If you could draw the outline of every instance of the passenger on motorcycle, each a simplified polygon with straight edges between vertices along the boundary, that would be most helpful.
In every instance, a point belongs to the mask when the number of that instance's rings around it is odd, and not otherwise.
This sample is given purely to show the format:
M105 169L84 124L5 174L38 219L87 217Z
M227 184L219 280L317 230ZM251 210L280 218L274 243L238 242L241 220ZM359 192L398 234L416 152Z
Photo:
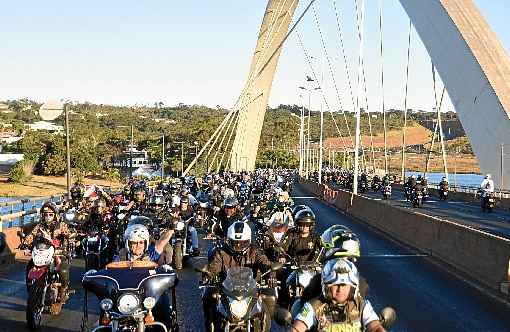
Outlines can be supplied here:
M31 225L24 229L24 233L29 234L23 238L23 246L31 250L34 244L35 239L42 236L47 241L53 244L55 248L63 250L64 254L68 254L65 251L69 240L70 232L68 225L60 220L58 208L51 202L45 202L40 209L41 217L40 221L34 227ZM68 293L69 285L69 266L66 260L62 258L58 272L63 285L61 287L58 295L61 302L65 302ZM28 276L28 271L34 266L31 259L26 268L26 276Z
M326 331L353 331L384 332L385 330L380 321L371 304L359 290L359 274L354 264L344 259L338 258L327 262L322 270L321 277L322 290L320 295L306 302L297 315L289 332L304 332L309 330Z
M316 221L314 213L309 210L305 209L299 212L298 212L294 221L296 227L289 232L288 231L288 236L285 237L283 247L286 253L298 262L306 262L315 260L320 252L321 245L319 236L314 231Z
M282 212L274 212L269 222L270 226L269 230L263 235L262 244L262 248L266 256L273 262L280 261L285 262L284 258L285 252L283 247L283 243L284 237L288 230L289 223L289 219L287 215Z

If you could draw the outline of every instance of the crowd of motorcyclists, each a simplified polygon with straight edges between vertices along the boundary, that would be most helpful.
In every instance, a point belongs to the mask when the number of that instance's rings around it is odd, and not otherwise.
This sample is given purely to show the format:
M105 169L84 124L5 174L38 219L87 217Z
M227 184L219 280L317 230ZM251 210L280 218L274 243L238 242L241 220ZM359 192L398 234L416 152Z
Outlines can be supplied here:
M381 193L384 200L390 199L392 191L392 184L402 184L404 197L414 207L420 207L430 198L429 185L428 180L426 176L411 174L404 182L397 178L397 176L386 174L381 177L377 174L370 176L366 172L361 171L358 176L358 193L365 193L370 190ZM352 171L341 169L335 169L325 168L321 174L323 183L327 183L335 187L338 187L352 191L354 184L354 175ZM491 212L496 204L494 182L490 174L486 174L478 189L477 195L480 197L480 204L483 212ZM433 186L437 188L437 196L442 201L446 201L449 195L450 185L445 175L438 184ZM318 181L319 175L317 171L309 175L312 180Z
M207 265L195 267L202 277L200 282L206 331L269 331L272 319L294 331L316 330L321 331L383 331L392 321L392 310L376 315L367 297L365 280L359 276L355 261L360 257L359 240L348 228L334 226L321 234L317 233L315 212L308 206L295 204L290 196L295 175L293 171L260 170L256 172L210 174L203 177L188 177L163 181L150 188L146 182L131 180L118 192L106 191L98 187L85 188L80 182L73 186L69 198L60 206L47 202L41 209L40 221L22 230L22 248L31 251L32 258L27 265L27 324L34 329L40 325L42 313L58 314L72 292L69 283L70 263L73 258L84 257L86 272L81 283L85 290L96 295L100 302L100 326L113 331L142 330L146 327L159 328L164 331L178 330L175 305L176 270L183 268L187 260L202 253L207 256ZM87 311L85 307L81 330L88 330ZM208 242L208 248L199 248L199 234Z

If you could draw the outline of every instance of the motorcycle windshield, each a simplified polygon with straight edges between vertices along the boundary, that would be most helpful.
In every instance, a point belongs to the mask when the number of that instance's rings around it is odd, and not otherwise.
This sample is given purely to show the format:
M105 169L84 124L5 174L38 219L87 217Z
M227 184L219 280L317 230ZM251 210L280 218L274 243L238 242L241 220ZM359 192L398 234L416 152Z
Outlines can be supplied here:
M255 292L256 288L256 282L253 277L253 273L251 269L247 267L232 267L227 271L227 275L223 283L223 289L227 295L236 298L244 298L250 296Z
M140 268L125 268L105 269L95 272L85 274L82 280L82 284L85 290L92 292L101 300L105 298L115 299L120 291L129 290L133 290L138 291L143 290L144 296L151 296L157 298L166 290L172 287L176 284L177 276L175 271L166 269L160 267L156 269Z

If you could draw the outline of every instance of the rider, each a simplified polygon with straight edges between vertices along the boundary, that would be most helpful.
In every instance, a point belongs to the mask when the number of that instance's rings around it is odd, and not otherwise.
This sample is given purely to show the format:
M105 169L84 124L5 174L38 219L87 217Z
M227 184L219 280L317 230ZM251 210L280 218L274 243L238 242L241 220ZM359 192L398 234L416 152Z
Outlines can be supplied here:
M129 221L131 224L126 228L124 235L125 247L120 250L118 255L114 259L114 261L149 261L158 262L160 256L163 252L165 246L173 235L174 231L171 223L167 230L161 235L160 239L151 244L149 231L145 225L143 225L144 221L143 219L149 219L146 217L137 217ZM140 220L140 224L136 222Z
M45 202L40 209L41 217L41 221L35 225L29 233L23 240L23 245L31 250L34 244L34 239L42 237L47 242L51 243L57 248L62 249L66 249L66 244L69 240L70 231L67 224L60 220L58 209L54 203L50 202ZM62 284L58 295L61 303L67 300L69 285L69 266L66 259L62 259L58 271ZM28 276L28 272L34 265L31 259L27 265L26 276Z
M439 184L439 188L443 190L445 189L448 190L449 183L448 182L446 177L442 177L442 179L440 183Z
M233 267L250 267L253 271L253 275L256 276L258 272L263 272L268 271L271 267L271 263L267 257L255 246L251 244L251 230L248 224L240 221L232 224L228 229L226 243L214 252L212 259L207 266L203 269L209 278L213 279L217 276L221 283L225 278L228 270ZM216 298L215 294L218 290L207 288L202 297L206 329L210 327L210 323L214 319L216 304Z
M321 245L319 236L314 232L314 228L316 221L314 213L311 210L305 209L297 213L294 222L297 227L288 233L288 236L285 237L283 247L288 255L300 262L312 261L316 259L319 253Z
M357 269L353 263L341 258L336 258L327 262L322 270L321 277L322 290L320 295L306 302L297 315L289 331L294 332L304 332L312 329L322 331L353 331L384 332L385 330L381 323L370 302L365 297L359 289L360 279Z
M146 199L146 191L145 187L141 184L136 184L138 185L133 186L132 193L132 200L129 204L127 208L128 211L138 211L139 214L143 214L148 208L147 202Z
M494 191L494 182L491 177L491 174L486 174L486 175L484 178L484 179L480 185L481 190L487 193L493 193Z
M238 211L238 200L234 197L227 197L223 203L223 210L219 211L217 218L217 222L213 226L213 233L218 236L222 238L226 237L228 229L229 229L230 225L234 223L243 219L243 217Z

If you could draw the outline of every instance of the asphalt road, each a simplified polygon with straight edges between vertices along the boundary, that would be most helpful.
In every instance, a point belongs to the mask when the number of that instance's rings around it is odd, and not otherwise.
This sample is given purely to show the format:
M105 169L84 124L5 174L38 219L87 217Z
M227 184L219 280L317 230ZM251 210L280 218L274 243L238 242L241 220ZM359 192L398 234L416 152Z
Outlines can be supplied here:
M428 262L425 258L417 256L412 252L384 238L376 232L342 214L335 209L314 198L295 198L296 203L310 205L316 213L318 218L317 229L321 231L331 224L340 223L349 226L361 239L363 255L376 257L365 257L360 260L359 267L363 276L368 279L370 287L369 298L378 312L385 306L392 306L397 310L398 320L392 331L510 331L510 309L498 305L464 283L452 277ZM0 331L28 331L25 325L25 312L26 292L24 282L24 264L18 262L0 274ZM198 283L199 275L193 271L193 266L205 263L205 257L198 257L189 262L183 270L178 272L180 281L177 288L178 306L178 317L181 331L202 331L203 318ZM83 271L82 260L76 259L71 272L72 284L76 291L59 316L54 317L44 316L41 331L79 331L83 310L83 292L80 287L81 275ZM96 321L97 301L90 295L89 300L89 321ZM292 196L303 197L310 196L297 185ZM206 242L201 239L201 245L205 252ZM275 327L273 331L281 330Z

